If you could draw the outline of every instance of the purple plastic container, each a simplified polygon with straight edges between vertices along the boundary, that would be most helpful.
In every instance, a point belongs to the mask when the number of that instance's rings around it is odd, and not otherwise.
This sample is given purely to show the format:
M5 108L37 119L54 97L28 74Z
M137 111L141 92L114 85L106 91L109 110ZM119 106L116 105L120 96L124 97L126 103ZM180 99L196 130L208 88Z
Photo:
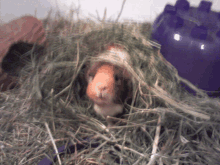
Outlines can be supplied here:
M212 2L206 1L201 1L198 7L190 7L188 0L177 0L175 6L168 4L166 5L163 12L158 16L153 25L152 39L157 41L161 46L161 52L166 59L173 65L178 69L179 75L187 79L200 88L204 90L211 91L218 91L220 86L220 13L211 11Z

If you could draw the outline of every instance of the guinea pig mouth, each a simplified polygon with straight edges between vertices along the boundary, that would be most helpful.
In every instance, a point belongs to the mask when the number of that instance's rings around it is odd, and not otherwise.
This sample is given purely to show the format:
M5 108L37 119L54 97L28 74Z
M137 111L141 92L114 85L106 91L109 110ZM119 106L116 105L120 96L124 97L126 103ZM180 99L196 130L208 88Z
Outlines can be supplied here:
M99 97L95 99L93 99L93 101L94 103L100 105L110 104L110 100L106 98L102 98L104 97L100 98Z

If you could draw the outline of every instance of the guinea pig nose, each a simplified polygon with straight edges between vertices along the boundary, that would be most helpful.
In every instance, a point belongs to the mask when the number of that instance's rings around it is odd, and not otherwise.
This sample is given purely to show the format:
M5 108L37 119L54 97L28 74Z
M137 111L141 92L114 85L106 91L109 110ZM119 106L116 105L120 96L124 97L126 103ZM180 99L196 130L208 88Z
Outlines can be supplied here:
M106 90L107 86L107 84L99 82L95 84L97 85L96 86L97 90L101 91Z
M103 86L99 88L99 96L102 97L103 93L104 92L108 89L107 88L106 86Z
M103 86L99 89L102 91L106 90L107 87L105 86Z
M96 92L96 96L101 98L103 95L103 91L104 93L106 89L107 91L107 86L102 84L103 85L98 84L100 85L97 85L95 89L97 90L95 90Z

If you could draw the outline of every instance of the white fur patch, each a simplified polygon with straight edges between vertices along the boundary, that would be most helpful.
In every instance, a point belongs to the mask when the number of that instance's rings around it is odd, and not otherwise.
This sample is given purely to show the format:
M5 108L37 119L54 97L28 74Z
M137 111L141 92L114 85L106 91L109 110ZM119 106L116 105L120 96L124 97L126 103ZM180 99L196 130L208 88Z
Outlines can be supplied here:
M123 105L119 104L110 104L102 106L100 106L96 104L94 104L94 109L96 112L98 114L104 117L105 118L108 116L117 116L115 115L119 114L123 112Z

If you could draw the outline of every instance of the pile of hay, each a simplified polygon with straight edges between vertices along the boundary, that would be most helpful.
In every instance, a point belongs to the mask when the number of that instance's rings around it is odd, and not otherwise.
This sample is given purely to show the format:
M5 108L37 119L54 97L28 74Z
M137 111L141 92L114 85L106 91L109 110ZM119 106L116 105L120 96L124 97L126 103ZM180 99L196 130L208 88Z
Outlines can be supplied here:
M146 25L102 22L100 25L91 21L64 22L60 17L57 22L63 25L58 32L53 32L50 27L48 34L48 46L41 56L33 50L29 52L32 58L20 72L19 77L20 87L0 94L1 105L0 116L0 163L5 164L37 164L46 157L52 161L56 151L62 146L75 145L74 153L68 155L68 150L61 156L56 159L56 164L77 164L81 165L92 164L114 165L164 164L168 165L175 164L220 164L220 100L208 97L202 90L198 89L187 81L178 76L177 70L163 58L155 44L147 37L150 33L143 30ZM130 56L132 63L126 67L133 76L133 97L130 103L125 103L126 113L122 118L115 118L116 124L108 130L106 121L95 114L90 100L86 97L85 92L87 84L85 80L85 71L88 64L93 57L104 50L106 46L113 43L124 45ZM191 95L182 88L180 83L184 83L197 92L196 96Z

